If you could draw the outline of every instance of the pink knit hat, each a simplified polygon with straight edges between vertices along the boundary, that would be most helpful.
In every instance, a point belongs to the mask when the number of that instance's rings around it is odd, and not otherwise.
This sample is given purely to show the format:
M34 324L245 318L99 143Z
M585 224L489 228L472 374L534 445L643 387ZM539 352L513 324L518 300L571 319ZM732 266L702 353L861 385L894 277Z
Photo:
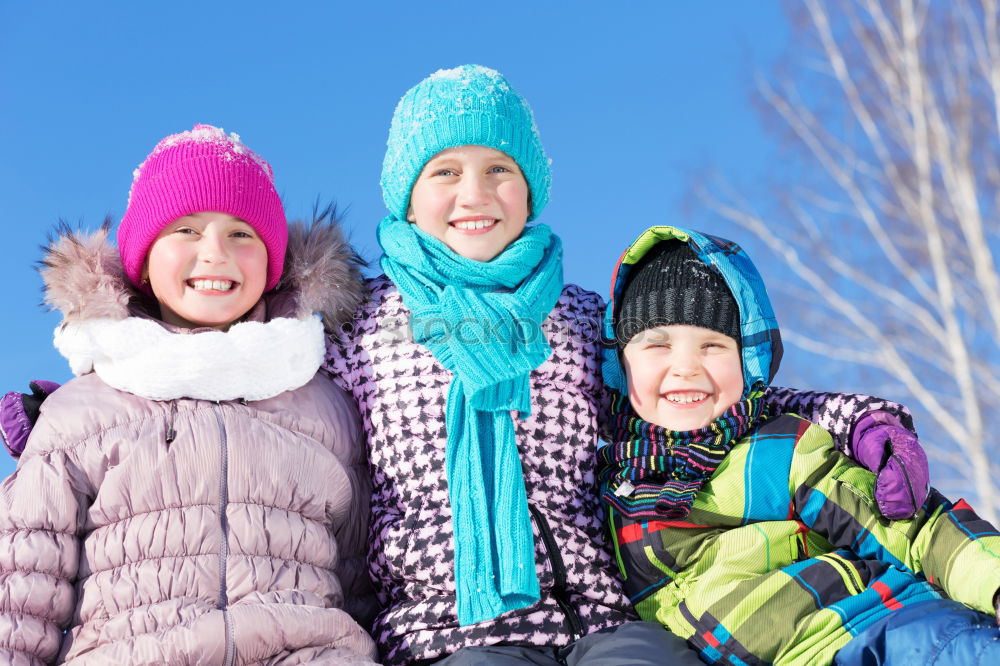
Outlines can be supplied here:
M252 226L261 238L268 252L268 271L265 292L273 289L280 279L287 242L287 224L282 204L274 187L272 169L266 161L243 144L238 135L209 125L198 124L191 130L169 136L160 141L146 159L135 171L127 209L117 230L117 243L126 275L133 284L140 287L141 271L151 244L166 226L181 217L200 212L220 212L240 218Z

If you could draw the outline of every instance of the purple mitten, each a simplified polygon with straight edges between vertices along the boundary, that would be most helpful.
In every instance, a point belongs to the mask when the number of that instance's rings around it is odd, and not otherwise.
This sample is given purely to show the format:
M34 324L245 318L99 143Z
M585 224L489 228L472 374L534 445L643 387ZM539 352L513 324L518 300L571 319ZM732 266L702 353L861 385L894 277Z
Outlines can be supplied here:
M875 498L880 510L885 517L896 520L911 518L923 504L929 491L929 469L926 455L914 433L903 427L894 415L882 411L872 411L865 414L856 422L850 437L850 452L856 461L877 475L875 493Z
M20 456L23 451L29 435L38 417L41 404L49 394L59 388L59 383L42 380L36 380L29 383L31 394L23 394L16 392L7 393L0 400L0 437L9 453L16 459Z

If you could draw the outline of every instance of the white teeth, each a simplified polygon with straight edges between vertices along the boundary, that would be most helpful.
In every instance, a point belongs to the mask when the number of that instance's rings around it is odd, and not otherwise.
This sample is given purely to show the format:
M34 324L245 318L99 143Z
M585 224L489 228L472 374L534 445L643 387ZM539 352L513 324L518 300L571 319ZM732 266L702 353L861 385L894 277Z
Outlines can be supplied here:
M231 289L234 283L230 281L199 279L189 281L193 289L200 291L206 290L227 291Z
M495 224L497 220L478 220L476 221L458 221L454 223L455 227L462 230L476 230L489 227Z
M672 393L665 397L668 401L679 404L688 404L705 399L708 395L707 393L699 392L687 392L683 393Z

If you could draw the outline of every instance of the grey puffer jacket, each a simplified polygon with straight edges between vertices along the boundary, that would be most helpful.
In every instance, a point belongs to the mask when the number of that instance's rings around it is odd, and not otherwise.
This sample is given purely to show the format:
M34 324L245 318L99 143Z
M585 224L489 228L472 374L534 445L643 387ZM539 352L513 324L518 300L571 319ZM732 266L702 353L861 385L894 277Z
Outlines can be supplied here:
M319 368L324 350L324 326L313 312L321 312L328 327L340 325L364 294L354 256L335 226L321 221L308 229L293 224L282 284L228 331L177 331L142 313L141 296L127 287L106 229L88 238L63 235L48 251L43 272L49 302L64 313L56 343L79 375L48 398L15 473L0 485L0 662L10 664L370 664L375 657L374 643L353 615L367 624L376 609L364 563L370 493L361 428L354 403Z

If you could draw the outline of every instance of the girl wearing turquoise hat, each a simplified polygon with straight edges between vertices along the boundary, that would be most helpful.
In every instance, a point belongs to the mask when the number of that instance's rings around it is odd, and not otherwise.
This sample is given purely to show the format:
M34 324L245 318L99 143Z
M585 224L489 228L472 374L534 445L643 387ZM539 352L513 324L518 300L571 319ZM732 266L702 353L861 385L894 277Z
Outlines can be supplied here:
M380 182L389 213L378 226L384 274L369 281L369 298L356 314L353 327L331 342L325 366L357 400L368 439L373 488L369 567L383 607L372 632L385 664L427 663L642 664L700 663L684 643L655 624L639 622L616 574L598 503L594 455L608 400L600 375L602 301L596 294L563 282L561 241L547 225L536 223L548 203L551 174L530 107L498 72L481 66L467 65L434 73L404 94L393 115ZM797 408L808 417L831 420L825 395L803 397L787 391L774 397L782 411ZM859 411L892 403L857 400ZM858 414L840 414L841 433Z

